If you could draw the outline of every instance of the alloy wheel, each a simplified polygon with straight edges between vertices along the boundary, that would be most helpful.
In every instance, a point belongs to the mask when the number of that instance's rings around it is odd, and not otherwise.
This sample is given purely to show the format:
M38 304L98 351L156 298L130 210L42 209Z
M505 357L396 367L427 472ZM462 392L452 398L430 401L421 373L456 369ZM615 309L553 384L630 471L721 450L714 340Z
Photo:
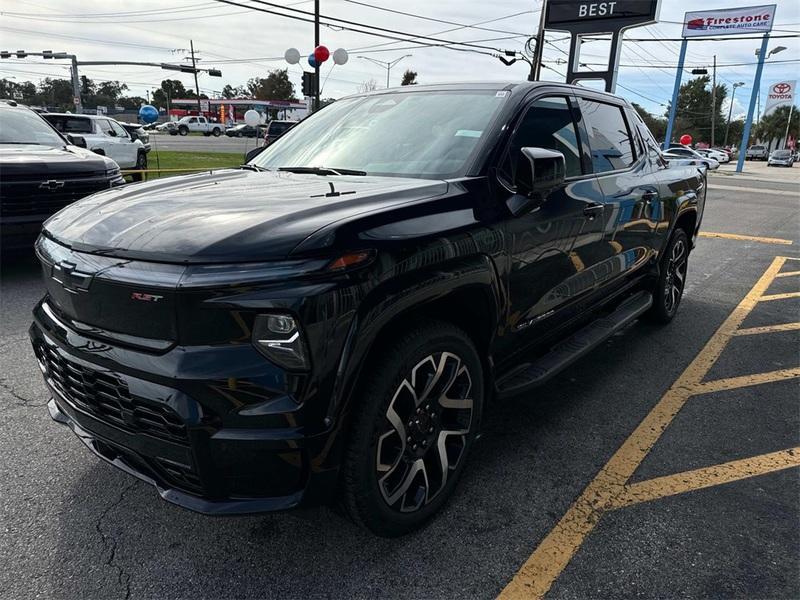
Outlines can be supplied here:
M457 355L449 352L440 352L426 357L415 365L410 374L399 384L385 413L385 429L378 439L376 454L376 468L380 492L387 505L401 512L414 512L429 503L444 489L449 477L457 467L466 450L473 417L472 378L468 368Z
M678 239L672 248L668 264L664 288L664 307L668 313L672 313L676 308L680 301L684 286L687 269L688 259L687 245L684 239Z

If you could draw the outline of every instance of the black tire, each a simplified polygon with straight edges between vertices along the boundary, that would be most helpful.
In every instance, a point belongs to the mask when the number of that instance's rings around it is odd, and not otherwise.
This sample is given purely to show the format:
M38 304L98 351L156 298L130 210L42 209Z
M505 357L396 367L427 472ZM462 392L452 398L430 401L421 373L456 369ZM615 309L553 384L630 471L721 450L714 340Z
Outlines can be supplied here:
M346 512L354 522L382 537L394 537L408 533L420 527L441 508L455 488L479 429L484 397L484 382L480 357L469 337L454 325L440 321L418 320L400 332L395 341L383 347L375 361L371 363L358 387L359 399L354 409L351 433L342 468L341 501ZM447 400L447 406L440 404L441 399Z
M221 130L218 128L214 128L212 131L212 135L215 137L219 137L221 134Z
M240 132L238 132L235 134L237 138L239 138L243 137L243 134Z
M144 152L139 152L137 156L137 160L135 168L137 170L147 170L147 154ZM132 175L132 181L144 181L144 174L140 173L136 173Z
M645 315L648 320L657 323L666 324L672 321L676 314L679 307L685 285L690 247L686 232L678 227L674 232L667 246L661 263L659 276L653 291L653 305Z
M184 126L182 126L178 128L178 134L182 136L187 136L189 132L188 128Z

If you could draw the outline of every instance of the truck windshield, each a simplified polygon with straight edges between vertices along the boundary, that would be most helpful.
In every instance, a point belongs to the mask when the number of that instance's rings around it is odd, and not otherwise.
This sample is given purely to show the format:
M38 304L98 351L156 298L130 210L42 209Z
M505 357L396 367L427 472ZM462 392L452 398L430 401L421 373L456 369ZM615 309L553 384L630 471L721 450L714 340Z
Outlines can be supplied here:
M433 91L401 92L350 98L338 101L300 123L251 161L256 166L272 169L299 167L324 167L329 169L359 171L374 175L432 178L446 178L464 175L470 159L509 93L495 90L471 90L467 91Z
M22 109L5 109L0 111L0 144L27 144L62 147L67 143L41 117L30 111Z

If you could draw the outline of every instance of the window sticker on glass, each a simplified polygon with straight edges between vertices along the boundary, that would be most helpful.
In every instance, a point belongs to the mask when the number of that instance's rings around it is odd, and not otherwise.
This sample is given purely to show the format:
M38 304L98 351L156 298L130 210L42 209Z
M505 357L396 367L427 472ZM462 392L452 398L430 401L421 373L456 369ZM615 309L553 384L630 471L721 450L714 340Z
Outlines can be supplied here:
M510 91L506 90L500 90L502 91L497 91L495 97L499 97L502 98L507 97L510 93Z
M455 137L463 137L478 138L482 135L482 131L474 130L460 129L455 132Z

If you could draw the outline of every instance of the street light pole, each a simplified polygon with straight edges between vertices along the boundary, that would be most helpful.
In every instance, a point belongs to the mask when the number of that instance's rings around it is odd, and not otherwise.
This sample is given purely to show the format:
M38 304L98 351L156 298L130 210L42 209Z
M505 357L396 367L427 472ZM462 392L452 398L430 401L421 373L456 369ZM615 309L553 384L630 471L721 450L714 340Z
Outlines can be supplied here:
M362 56L358 56L357 58L365 59L378 65L386 69L387 73L386 87L389 88L390 84L390 72L392 67L401 61L405 58L413 56L412 54L407 54L396 59L392 61L381 61L370 57Z
M727 121L724 139L723 146L727 146L728 137L730 124L736 89L741 86L746 84L743 82L738 82L733 84L732 88L732 92Z
M716 104L715 100L716 94L716 55L714 55L713 58L712 85L712 90L711 133L711 148L715 147L715 131L716 109Z

